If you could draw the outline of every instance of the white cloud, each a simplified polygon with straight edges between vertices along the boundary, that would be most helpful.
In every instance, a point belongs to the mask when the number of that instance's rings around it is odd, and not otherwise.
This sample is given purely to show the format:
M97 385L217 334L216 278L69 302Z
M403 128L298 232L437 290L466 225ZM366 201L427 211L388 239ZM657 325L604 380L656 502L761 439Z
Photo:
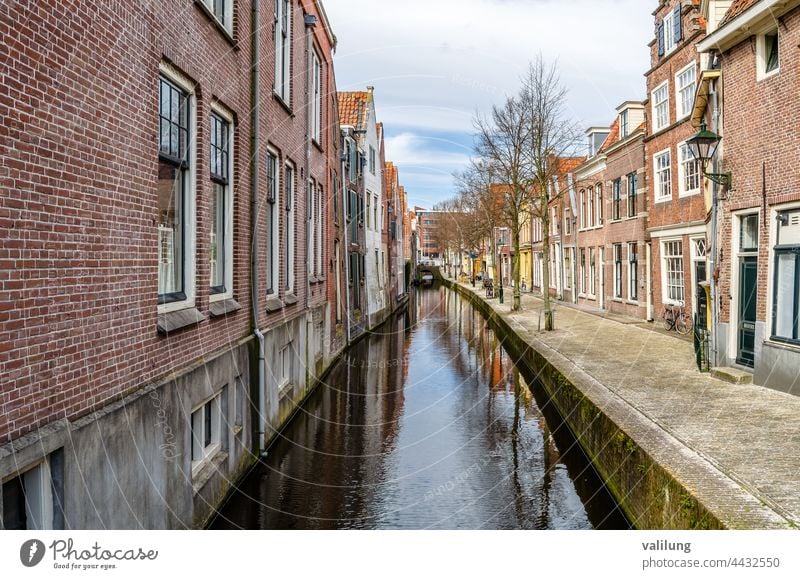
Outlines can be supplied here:
M459 153L447 150L442 150L442 146L455 147L461 146L457 143L434 137L426 137L409 132L405 132L386 139L386 158L401 167L408 166L427 167L438 171L443 169L460 167L469 161L469 151Z

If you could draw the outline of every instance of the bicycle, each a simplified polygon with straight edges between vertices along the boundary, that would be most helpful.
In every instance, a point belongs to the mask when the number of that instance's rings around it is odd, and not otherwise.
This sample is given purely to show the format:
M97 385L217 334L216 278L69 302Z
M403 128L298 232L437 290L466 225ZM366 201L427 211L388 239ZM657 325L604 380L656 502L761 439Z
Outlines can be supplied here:
M687 335L692 331L693 323L690 315L684 312L683 303L676 305L669 304L664 306L662 317L664 326L667 331L674 329L678 333L682 335Z

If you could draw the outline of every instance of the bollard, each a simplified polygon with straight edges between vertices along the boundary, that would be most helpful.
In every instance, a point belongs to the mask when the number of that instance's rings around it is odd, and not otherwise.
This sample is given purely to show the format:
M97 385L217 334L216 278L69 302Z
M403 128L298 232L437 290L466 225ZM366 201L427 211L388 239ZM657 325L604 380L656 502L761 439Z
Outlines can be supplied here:
M499 299L499 303L502 304L504 303L504 295L502 283L499 288L499 293L498 295Z

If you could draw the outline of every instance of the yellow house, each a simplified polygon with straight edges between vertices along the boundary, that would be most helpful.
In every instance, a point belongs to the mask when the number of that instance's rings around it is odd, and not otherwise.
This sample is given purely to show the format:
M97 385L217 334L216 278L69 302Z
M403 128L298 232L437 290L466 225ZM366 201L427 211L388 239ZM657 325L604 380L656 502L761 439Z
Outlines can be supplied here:
M532 264L533 254L532 250L531 229L532 217L530 213L530 206L528 205L523 210L526 216L523 221L520 233L520 278L523 290L531 291L532 285Z

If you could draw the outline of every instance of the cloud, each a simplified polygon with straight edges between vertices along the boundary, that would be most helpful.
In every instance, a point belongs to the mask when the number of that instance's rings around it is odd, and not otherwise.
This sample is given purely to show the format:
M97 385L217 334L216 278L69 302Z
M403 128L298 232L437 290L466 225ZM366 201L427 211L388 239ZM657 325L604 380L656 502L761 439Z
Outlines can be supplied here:
M568 108L576 121L587 126L610 123L618 103L645 97L644 73L649 67L648 43L653 36L652 3L636 0L405 0L401 6L394 1L327 0L325 6L339 43L335 57L338 90L352 90L374 85L378 116L394 139L388 152L409 158L408 170L422 160L426 165L443 167L467 160L459 149L399 138L404 133L431 138L441 135L462 135L455 141L467 143L473 130L472 119L476 111L485 112L518 89L519 81L531 59L541 52L548 61L558 60L562 82L569 90ZM417 147L432 154L429 160L421 159ZM441 190L441 183L431 183L429 189ZM452 186L440 193L446 197L453 193ZM402 176L405 162L396 157ZM428 187L422 179L414 185Z

